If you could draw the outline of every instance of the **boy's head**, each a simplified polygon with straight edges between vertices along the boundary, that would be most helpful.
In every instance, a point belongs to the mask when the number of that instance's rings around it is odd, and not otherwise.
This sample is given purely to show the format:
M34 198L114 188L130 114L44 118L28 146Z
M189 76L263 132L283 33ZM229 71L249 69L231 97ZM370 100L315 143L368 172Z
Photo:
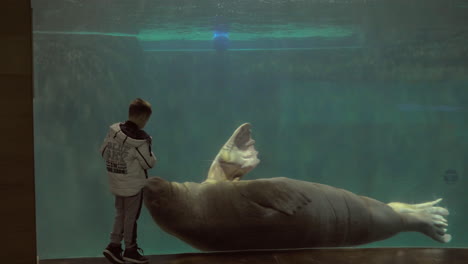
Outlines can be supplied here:
M130 105L129 108L129 120L135 123L140 129L144 128L152 113L152 111L150 103L140 98L136 98L138 99L133 100Z

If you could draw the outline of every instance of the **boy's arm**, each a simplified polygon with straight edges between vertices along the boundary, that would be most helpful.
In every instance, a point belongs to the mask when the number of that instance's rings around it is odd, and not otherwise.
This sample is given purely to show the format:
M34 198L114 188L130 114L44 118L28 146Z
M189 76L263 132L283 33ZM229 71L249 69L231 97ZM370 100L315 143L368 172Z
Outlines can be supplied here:
M151 150L151 138L149 138L146 142L146 143L136 148L137 154L137 159L138 159L141 166L146 170L154 167L155 164L157 160L155 156Z
M108 140L109 134L107 134L103 141L103 142L99 150L99 153L100 151L102 157L104 157L104 153L108 145Z

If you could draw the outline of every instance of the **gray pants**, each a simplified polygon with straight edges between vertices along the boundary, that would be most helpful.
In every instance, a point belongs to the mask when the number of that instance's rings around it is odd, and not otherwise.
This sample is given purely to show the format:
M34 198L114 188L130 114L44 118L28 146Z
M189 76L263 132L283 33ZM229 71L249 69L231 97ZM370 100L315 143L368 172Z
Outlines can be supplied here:
M124 239L126 249L127 248L131 248L137 245L136 241L137 237L137 221L139 217L141 211L143 194L143 189L137 195L128 197L115 196L115 202L116 214L112 233L110 238L112 243L117 244L121 244L122 239Z

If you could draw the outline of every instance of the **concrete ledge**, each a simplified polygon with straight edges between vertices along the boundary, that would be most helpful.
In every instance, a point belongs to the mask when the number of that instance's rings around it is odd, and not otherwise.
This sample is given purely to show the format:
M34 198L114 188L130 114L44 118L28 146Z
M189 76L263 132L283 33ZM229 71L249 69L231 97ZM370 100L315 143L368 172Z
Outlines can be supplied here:
M150 263L167 264L243 264L284 264L288 263L295 264L372 264L420 264L424 263L439 264L464 264L468 263L468 248L367 248L363 249L351 248L339 248L337 249L315 249L293 250L259 251L226 252L181 254L171 255L161 255L149 256ZM108 263L106 259L102 258L83 258L79 259L65 259L41 260L39 264L103 264Z

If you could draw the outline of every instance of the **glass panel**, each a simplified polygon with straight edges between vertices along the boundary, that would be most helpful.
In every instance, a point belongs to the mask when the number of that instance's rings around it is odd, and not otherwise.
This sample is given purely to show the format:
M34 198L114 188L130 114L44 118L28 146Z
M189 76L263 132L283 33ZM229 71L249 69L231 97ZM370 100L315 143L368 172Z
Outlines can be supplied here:
M420 203L442 198L441 206L450 209L448 232L454 236L450 243L442 244L416 233L403 233L389 239L368 244L363 247L468 247L467 217L468 129L468 2L463 0L254 0L153 1L139 0L88 1L76 0L33 0L35 98L34 103L38 253L41 259L89 256L99 256L108 243L114 217L114 197L109 191L105 165L98 150L111 124L126 121L129 103L138 96L152 103L153 113L144 131L153 137L153 150L158 159L156 167L148 171L150 175L177 182L203 182L216 154L235 129L244 122L250 122L261 164L242 179L247 180L281 176L335 186L385 202ZM159 229L144 207L138 223L138 242L148 255L199 251Z

